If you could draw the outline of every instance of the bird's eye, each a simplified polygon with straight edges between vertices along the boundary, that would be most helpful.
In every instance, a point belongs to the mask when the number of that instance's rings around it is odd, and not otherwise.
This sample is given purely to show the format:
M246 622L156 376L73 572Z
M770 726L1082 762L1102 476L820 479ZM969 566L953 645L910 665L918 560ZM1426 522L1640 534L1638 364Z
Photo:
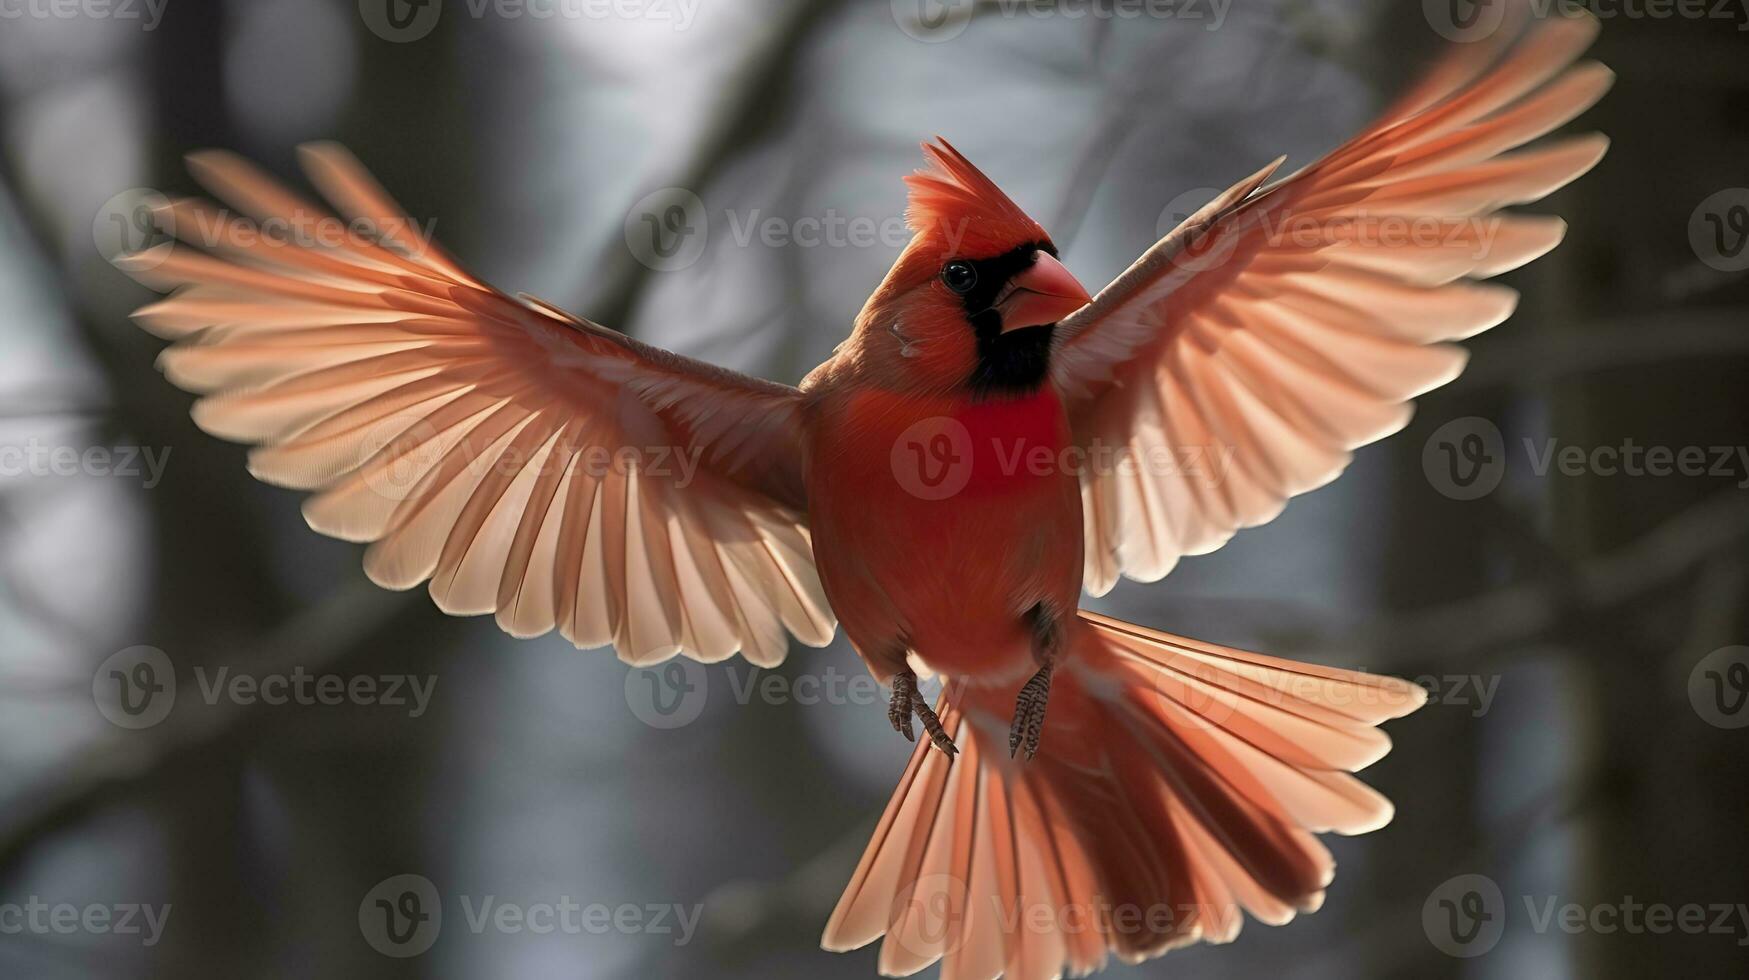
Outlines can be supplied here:
M954 292L962 295L969 292L976 284L978 277L976 269L969 263L964 261L954 261L947 264L940 275L944 283Z

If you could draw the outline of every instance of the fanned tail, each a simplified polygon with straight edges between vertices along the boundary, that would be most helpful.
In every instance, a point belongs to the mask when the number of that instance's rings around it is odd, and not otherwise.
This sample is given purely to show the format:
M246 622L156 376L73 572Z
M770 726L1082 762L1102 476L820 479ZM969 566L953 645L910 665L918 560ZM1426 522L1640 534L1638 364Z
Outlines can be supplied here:
M1414 710L1426 701L1422 688L1398 679L1289 661L1193 641L1083 611L1069 629L1070 650L1056 673L1040 753L1030 763L1011 760L1005 748L1016 688L949 683L937 711L962 752L954 761L921 742L823 935L825 948L847 951L884 936L879 965L885 975L906 976L940 960L943 980L981 980L1001 975L1028 980L1092 972L1112 955L1133 963L1197 941L1226 942L1237 936L1244 912L1275 925L1320 907L1335 864L1315 833L1362 834L1390 822L1390 802L1350 775L1388 753L1390 741L1375 725Z

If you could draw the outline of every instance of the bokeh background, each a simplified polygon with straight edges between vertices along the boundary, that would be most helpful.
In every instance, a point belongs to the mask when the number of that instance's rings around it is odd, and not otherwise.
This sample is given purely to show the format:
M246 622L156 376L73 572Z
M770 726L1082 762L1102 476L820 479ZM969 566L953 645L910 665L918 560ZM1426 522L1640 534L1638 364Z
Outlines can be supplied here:
M860 977L874 974L874 953L823 954L816 940L908 750L843 640L767 674L740 663L642 673L553 636L524 643L367 584L355 548L307 532L295 496L251 481L240 449L201 435L152 365L159 345L125 319L148 296L109 265L135 187L190 192L180 155L205 145L234 148L289 176L300 140L344 140L449 248L480 274L680 351L791 383L827 355L901 246L902 184L922 138L946 134L1045 223L1084 282L1105 283L1189 208L1281 152L1300 165L1357 128L1467 21L1470 0L1204 0L1171 4L957 0L626 0L618 4L468 0L2 0L0 18L0 476L0 977ZM1572 223L1566 245L1507 280L1526 294L1511 322L1472 341L1472 368L1340 480L1153 586L1126 582L1097 606L1129 619L1233 645L1418 678L1434 703L1389 727L1398 748L1367 774L1400 808L1386 831L1331 842L1342 868L1321 913L1112 975L1475 978L1741 976L1749 937L1749 648L1749 227L1749 14L1741 4L1627 5L1595 0L1617 88L1578 124L1610 133L1614 150L1592 174L1540 205ZM259 681L305 675L403 685L402 697L275 705L208 689L221 671ZM374 902L411 881L440 906L442 926L400 946L371 930ZM144 715L119 714L106 696L150 646L177 690ZM516 930L481 909L531 915L566 901L622 914L605 929ZM1710 474L1629 472L1607 465L1627 447L1703 448ZM1491 438L1486 493L1441 472L1469 435ZM686 203L685 251L650 262L646 216L662 218ZM1577 467L1538 466L1549 446L1581 452Z

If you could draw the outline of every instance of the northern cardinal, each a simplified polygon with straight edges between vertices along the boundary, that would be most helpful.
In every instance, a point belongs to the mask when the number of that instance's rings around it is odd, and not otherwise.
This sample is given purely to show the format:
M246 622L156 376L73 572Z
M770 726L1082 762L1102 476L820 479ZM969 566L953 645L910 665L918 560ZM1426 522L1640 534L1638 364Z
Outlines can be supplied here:
M885 935L880 970L904 976L941 959L944 978L1051 977L1237 935L1242 909L1271 924L1320 907L1334 864L1314 833L1365 833L1390 821L1391 804L1350 775L1388 752L1378 724L1421 705L1422 689L1401 680L1230 650L1077 610L1082 591L1104 594L1121 574L1152 581L1340 474L1355 448L1402 428L1413 396L1453 379L1466 357L1452 342L1501 323L1515 306L1512 290L1468 282L1520 266L1558 243L1562 221L1495 213L1546 196L1597 163L1607 143L1594 134L1507 154L1572 119L1602 95L1613 76L1597 63L1573 64L1596 34L1592 18L1560 19L1459 48L1361 135L1297 174L1268 183L1280 160L1218 195L1092 299L1063 266L1048 234L946 141L925 146L929 168L908 178L911 240L832 358L794 387L753 379L659 350L530 298L512 298L476 280L433 246L399 239L288 242L255 236L256 224L319 212L234 156L209 151L190 158L194 175L245 218L182 200L162 210L164 223L215 254L168 243L122 261L141 281L176 292L136 313L145 328L178 342L160 362L173 383L202 394L193 416L207 432L252 444L250 471L271 484L320 492L303 509L314 530L364 543L371 580L397 590L423 583L446 613L489 614L516 637L558 630L580 648L610 644L633 665L685 656L777 664L790 633L811 646L829 642L836 619L875 677L892 685L890 720L908 738L915 716L925 733L823 936L827 949L855 949ZM406 227L400 210L343 149L321 144L302 151L308 176L342 214L378 229ZM918 668L945 678L935 706L918 695ZM1182 465L1196 449L1226 460L1218 470Z

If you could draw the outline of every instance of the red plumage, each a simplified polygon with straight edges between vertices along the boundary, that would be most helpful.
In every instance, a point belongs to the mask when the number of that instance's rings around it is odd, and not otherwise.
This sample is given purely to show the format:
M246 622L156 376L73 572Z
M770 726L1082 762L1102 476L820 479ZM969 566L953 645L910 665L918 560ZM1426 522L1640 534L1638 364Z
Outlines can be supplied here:
M192 169L241 216L178 201L162 215L186 240L123 261L140 280L175 294L136 313L144 327L175 342L160 362L170 380L201 395L194 417L208 432L251 443L250 470L266 482L313 491L304 514L317 531L369 544L367 574L391 589L428 582L434 601L453 614L490 614L518 637L558 630L579 646L611 645L632 664L683 656L777 663L791 634L814 646L829 642L836 622L894 697L890 719L909 738L916 717L927 732L824 933L828 948L853 948L883 937L882 971L906 975L940 960L944 978L1049 977L1237 935L1242 911L1271 924L1320 906L1335 866L1315 834L1367 832L1390 820L1391 805L1352 776L1390 748L1376 726L1421 704L1421 689L1395 679L1280 660L1164 634L1078 610L1081 591L1105 592L1120 574L1151 581L1339 474L1357 448L1403 426L1411 398L1462 370L1460 340L1509 316L1515 294L1474 282L1531 260L1560 240L1561 224L1499 210L1539 198L1585 172L1605 149L1597 136L1514 153L1600 98L1610 73L1575 61L1596 33L1586 17L1458 50L1370 129L1304 170L1268 185L1273 165L1221 194L1091 300L1057 259L1047 233L950 144L925 146L930 168L908 178L913 239L858 316L848 340L797 388L759 381L659 350L534 300L514 299L473 278L431 244L401 240L271 241L242 231L316 208L228 154L196 155ZM306 147L309 175L346 219L405 228L400 210L343 149ZM1387 224L1409 220L1451 232L1430 240L1380 241ZM914 697L917 667L945 675L935 709Z

